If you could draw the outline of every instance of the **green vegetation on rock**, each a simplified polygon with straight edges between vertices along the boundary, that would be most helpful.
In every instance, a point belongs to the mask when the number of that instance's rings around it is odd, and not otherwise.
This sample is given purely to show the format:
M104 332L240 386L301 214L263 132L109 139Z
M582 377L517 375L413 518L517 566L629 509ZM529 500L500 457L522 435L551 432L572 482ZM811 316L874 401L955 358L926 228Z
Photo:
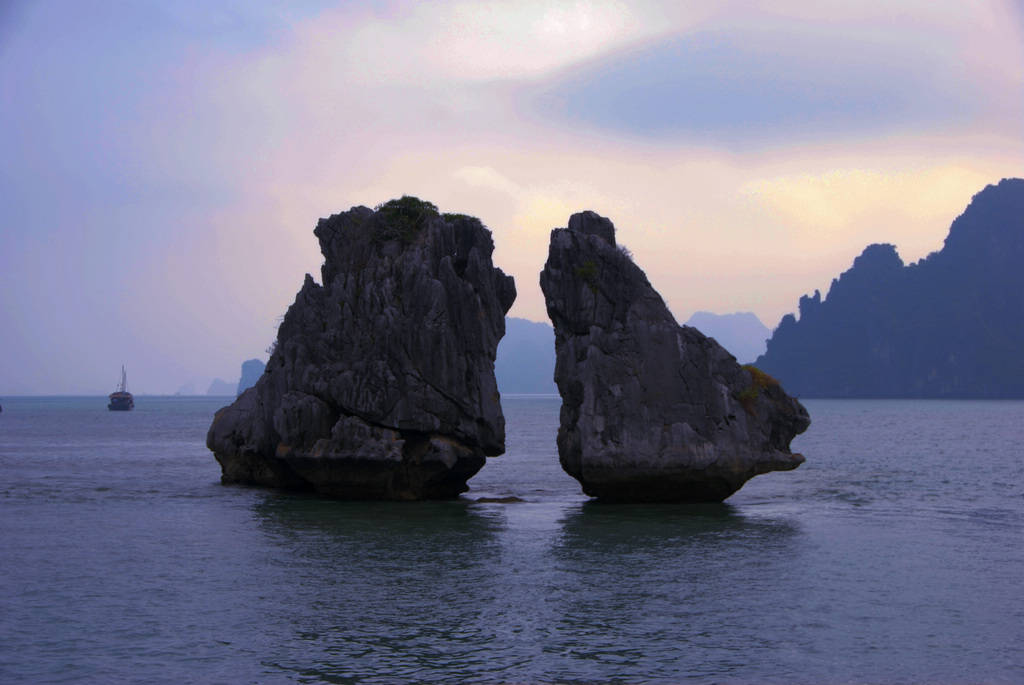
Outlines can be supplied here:
M598 269L594 261L588 260L583 265L575 269L575 275L586 283L592 292L596 293L597 289Z
M412 196L404 195L399 199L394 199L376 206L374 209L382 219L375 227L374 239L381 242L395 239L399 239L405 242L411 242L417 233L427 221L440 215L436 205Z
M737 394L737 399L748 413L752 413L754 408L754 404L759 396L761 391L773 386L779 385L779 381L752 365L744 365L742 368L750 373L752 382L751 386L742 391Z
M462 220L471 220L479 223L479 219L466 214L456 213L440 213L437 206L432 203L413 196L405 195L398 199L393 199L373 207L379 218L372 229L374 241L381 242L398 239L406 243L412 242L418 233L429 220L440 217L447 223Z

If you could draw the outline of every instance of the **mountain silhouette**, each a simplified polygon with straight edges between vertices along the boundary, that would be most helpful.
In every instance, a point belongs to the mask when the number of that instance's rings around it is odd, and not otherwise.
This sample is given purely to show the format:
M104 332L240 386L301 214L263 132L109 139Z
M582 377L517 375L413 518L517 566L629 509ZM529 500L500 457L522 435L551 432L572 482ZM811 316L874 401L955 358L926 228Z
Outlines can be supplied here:
M824 300L818 291L799 300L799 319L791 314L784 316L755 365L780 380L788 391L802 397L841 398L1024 398L1024 179L1005 179L978 192L964 212L953 223L942 249L913 264L905 265L892 244L870 244L847 271L833 281Z
M558 390L554 382L555 352L554 331L551 324L506 316L506 333L498 345L495 366L495 375L500 394L557 394Z
M772 333L753 312L739 312L731 314L718 314L700 311L693 314L684 324L696 328L709 337L712 337L742 363L750 363L765 351L765 343Z

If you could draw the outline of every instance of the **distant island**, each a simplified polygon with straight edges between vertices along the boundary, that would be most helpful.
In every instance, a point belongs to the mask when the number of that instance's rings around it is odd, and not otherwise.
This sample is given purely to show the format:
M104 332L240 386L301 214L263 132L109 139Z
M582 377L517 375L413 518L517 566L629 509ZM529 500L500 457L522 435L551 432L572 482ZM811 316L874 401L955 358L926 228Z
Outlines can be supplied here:
M265 370L266 364L262 361L258 359L250 359L242 363L240 379L236 391L236 395L240 395L247 389L255 385L258 380Z
M494 372L500 394L557 394L557 388L554 382L555 352L554 330L550 323L533 321L514 317L505 317L505 334L498 345Z
M962 215L953 222L943 248L917 263L905 265L892 244L870 244L847 271L833 281L825 299L818 291L799 300L799 319L791 314L784 316L755 365L780 380L788 391L802 397L838 398L1024 398L1024 179L1006 179L977 193Z
M232 384L219 378L215 378L212 382L206 393L207 396L235 396L235 385Z
M219 378L213 380L207 392L207 396L232 396L236 397L248 388L254 385L265 370L265 363L258 359L251 359L242 363L240 380L236 383L231 383Z

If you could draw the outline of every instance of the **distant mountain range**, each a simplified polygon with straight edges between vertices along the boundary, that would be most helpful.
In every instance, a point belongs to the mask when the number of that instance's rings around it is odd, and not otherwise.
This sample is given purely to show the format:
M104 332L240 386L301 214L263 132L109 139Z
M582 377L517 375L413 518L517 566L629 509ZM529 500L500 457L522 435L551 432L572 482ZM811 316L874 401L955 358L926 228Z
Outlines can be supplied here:
M685 324L696 328L706 335L713 338L734 356L742 364L747 364L752 362L765 352L767 339L771 336L771 331L753 312L742 312L723 315L706 312L697 312L690 317Z
M509 316L506 320L506 333L498 346L495 372L499 390L503 394L558 394L553 379L555 361L554 332L550 322L536 322ZM698 311L685 324L698 328L706 335L714 338L743 363L753 361L765 348L765 342L772 332L754 314L750 312L722 315Z
M791 314L784 317L755 365L780 380L788 392L805 397L854 398L1024 398L1024 179L1006 179L977 193L962 215L953 222L943 248L917 263L905 265L892 244L870 244L847 271L833 281L824 300L818 291L799 300L799 320Z
M505 317L506 333L498 345L495 372L499 392L503 394L558 394L553 380L555 361L554 334L553 327L548 323L535 322L515 317Z

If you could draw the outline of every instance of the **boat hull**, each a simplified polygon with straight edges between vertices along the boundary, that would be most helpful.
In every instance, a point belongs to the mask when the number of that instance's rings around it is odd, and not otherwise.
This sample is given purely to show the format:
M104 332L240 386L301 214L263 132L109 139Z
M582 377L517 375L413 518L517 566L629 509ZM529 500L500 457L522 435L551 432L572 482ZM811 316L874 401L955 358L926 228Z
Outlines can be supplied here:
M109 397L110 401L107 408L112 411L128 411L134 408L134 404L133 397L128 393L115 393Z

